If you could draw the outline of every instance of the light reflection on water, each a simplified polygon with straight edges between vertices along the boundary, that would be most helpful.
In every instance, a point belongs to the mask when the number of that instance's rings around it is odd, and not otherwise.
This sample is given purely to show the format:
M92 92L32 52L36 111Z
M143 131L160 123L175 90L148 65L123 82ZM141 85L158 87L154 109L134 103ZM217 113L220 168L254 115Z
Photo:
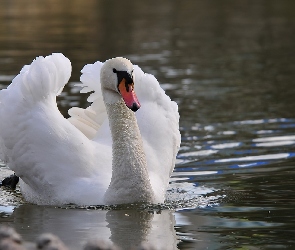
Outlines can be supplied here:
M22 65L30 63L34 57L59 51L69 57L73 64L73 76L57 102L64 116L70 106L86 107L86 95L81 96L75 84L79 79L80 71L85 64L119 55L124 55L143 68L146 72L155 74L167 93L178 103L181 117L180 124L182 141L175 170L171 178L166 204L144 210L136 208L113 210L66 209L29 205L24 202L19 191L0 190L0 222L14 226L28 240L32 240L39 233L49 231L59 234L66 243L75 248L90 238L99 235L104 238L126 246L144 239L160 245L164 243L171 249L223 249L291 248L295 246L294 235L295 222L294 209L295 169L295 121L294 117L295 103L293 81L295 77L294 45L295 7L292 0L281 1L267 0L257 1L250 4L234 1L161 1L145 3L132 0L120 1L71 1L71 9L66 1L55 0L42 2L31 0L29 4L18 1L5 1L4 7L0 9L0 87L4 88L19 71ZM1 166L0 173L1 178L12 173L8 168ZM126 18L126 7L133 12Z

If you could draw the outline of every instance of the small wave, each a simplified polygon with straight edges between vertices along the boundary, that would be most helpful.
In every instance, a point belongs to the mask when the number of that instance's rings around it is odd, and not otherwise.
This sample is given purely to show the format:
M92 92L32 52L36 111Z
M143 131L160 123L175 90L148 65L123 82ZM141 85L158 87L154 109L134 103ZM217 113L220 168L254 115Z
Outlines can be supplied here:
M285 159L295 156L295 153L279 153L277 154L262 155L252 156L247 156L236 158L232 158L215 160L216 163L236 162L256 161L268 160L272 160Z

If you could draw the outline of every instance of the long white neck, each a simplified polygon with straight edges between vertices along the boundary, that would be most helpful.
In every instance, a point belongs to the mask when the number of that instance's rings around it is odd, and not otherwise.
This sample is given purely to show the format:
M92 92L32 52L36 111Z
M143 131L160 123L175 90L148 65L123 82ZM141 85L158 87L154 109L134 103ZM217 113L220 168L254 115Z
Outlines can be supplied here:
M106 107L108 115L113 144L112 145L112 176L110 185L105 194L105 200L106 204L116 204L140 202L154 202L154 196L150 182L147 168L147 164L142 141L136 118L134 112L127 107L121 98L118 102L112 103L106 103Z

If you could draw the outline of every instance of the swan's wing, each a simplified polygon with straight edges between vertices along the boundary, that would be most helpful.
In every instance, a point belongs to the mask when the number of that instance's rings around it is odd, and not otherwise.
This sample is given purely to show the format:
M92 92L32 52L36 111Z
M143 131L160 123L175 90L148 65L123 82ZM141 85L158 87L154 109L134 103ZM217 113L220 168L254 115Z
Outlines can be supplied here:
M135 66L135 89L141 108L136 113L138 123L141 133L147 158L150 177L156 195L165 195L170 176L175 166L176 155L179 149L180 144L179 119L178 107L176 103L170 99L170 97L166 95L164 90L160 86L156 78L152 75L143 73L141 69L137 66Z
M86 109L74 107L69 110L70 117L68 120L90 139L94 138L104 122L107 120L107 115L101 91L100 76L100 71L103 63L99 62L92 64L85 65L83 69L81 70L82 74L80 79L82 84L76 84L82 88L80 92L83 93L87 93L92 92L87 100L91 105Z
M21 71L20 74L15 77L12 82L7 88L0 91L0 117L1 121L0 125L1 141L4 147L1 147L2 155L6 157L5 161L14 158L19 153L21 156L21 152L26 149L21 146L18 150L16 145L21 145L20 142L24 136L27 136L26 131L32 127L38 126L34 119L41 119L41 117L45 115L44 108L47 110L46 106L53 108L56 107L55 98L62 90L69 78L71 73L71 65L69 60L62 55L55 54L50 57L38 57L33 61L31 65L25 65ZM32 136L32 140L34 140L36 136ZM36 116L40 113L40 117ZM61 65L63 67L56 67Z
M33 196L39 193L41 197L58 200L65 202L76 202L71 197L85 197L88 193L83 193L88 187L91 191L91 185L100 184L107 186L109 177L104 176L105 170L108 166L110 176L111 160L111 152L106 152L110 159L101 154L102 158L98 161L99 152L100 148L91 141L65 118L60 113L56 104L56 97L67 82L71 73L71 65L69 60L61 54L54 54L47 57L37 57L30 66L25 66L8 88L0 91L0 129L1 151L9 165L24 182L28 192L27 196ZM93 180L93 176L100 176L102 180L98 184ZM102 162L101 173L98 173L97 162ZM32 201L38 203L46 203L46 201ZM110 151L106 147L104 151ZM26 197L30 199L35 197Z

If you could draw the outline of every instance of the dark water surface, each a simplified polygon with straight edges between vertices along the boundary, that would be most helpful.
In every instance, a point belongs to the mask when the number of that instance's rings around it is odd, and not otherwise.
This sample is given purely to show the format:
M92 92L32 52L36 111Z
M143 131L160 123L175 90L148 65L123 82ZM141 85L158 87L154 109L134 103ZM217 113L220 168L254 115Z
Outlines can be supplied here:
M144 209L139 207L104 210L58 208L25 204L18 191L0 190L0 223L14 226L26 240L32 240L42 232L52 232L57 234L74 249L78 249L86 240L97 237L110 240L126 249L145 240L163 249L295 249L295 82L295 4L294 0L226 1L167 1L64 0L38 1L0 0L0 87L4 88L20 70L24 64L29 64L36 56L49 54L53 52L62 52L72 61L73 73L70 82L57 101L64 116L70 106L87 106L86 96L81 96L74 85L79 79L81 69L86 64L116 56L126 56L146 72L154 74L167 92L179 105L182 142L175 170L172 177L166 206ZM4 165L0 170L0 177L7 176L10 172Z

